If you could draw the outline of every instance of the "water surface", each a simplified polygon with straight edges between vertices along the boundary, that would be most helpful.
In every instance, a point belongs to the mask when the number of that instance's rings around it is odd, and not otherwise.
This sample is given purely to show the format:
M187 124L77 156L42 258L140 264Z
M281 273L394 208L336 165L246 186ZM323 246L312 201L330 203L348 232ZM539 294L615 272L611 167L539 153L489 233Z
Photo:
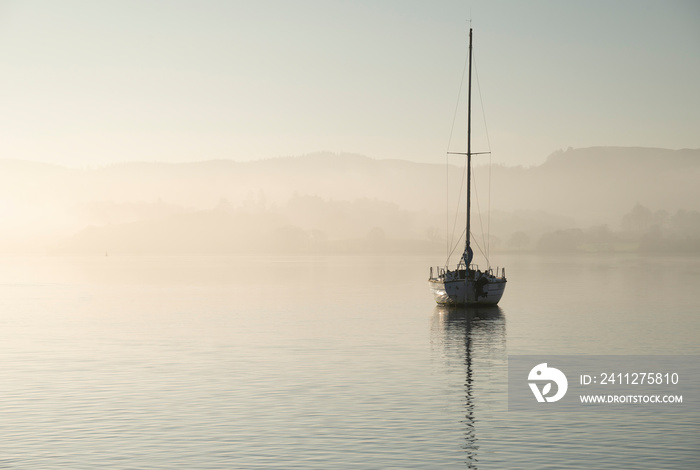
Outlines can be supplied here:
M523 255L498 260L508 267L509 285L499 308L468 311L436 309L427 287L427 268L437 263L434 257L411 256L65 257L0 257L0 351L3 361L0 376L1 449L0 468L37 469L137 468L142 469L321 468L695 468L700 458L700 416L657 413L565 413L553 419L507 411L507 354L700 354L698 308L699 259L629 256L542 257Z

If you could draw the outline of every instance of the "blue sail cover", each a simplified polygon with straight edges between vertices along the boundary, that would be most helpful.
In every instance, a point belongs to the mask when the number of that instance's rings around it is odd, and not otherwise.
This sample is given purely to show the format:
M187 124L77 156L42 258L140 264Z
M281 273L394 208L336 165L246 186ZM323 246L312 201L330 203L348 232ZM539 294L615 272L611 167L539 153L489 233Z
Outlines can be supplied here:
M470 265L473 258L473 252L470 246L471 245L467 245L464 253L462 257L465 262L467 270L468 269Z

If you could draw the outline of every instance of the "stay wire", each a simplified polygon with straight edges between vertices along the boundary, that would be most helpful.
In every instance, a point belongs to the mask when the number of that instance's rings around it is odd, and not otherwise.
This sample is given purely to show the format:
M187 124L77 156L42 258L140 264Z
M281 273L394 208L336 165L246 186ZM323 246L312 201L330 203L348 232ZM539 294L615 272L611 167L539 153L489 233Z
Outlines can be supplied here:
M459 212L461 205L462 199L462 195L464 188L464 183L466 179L466 159L465 162L465 169L462 173L462 177L460 187L458 198L457 207L455 211L455 215L453 225L452 234L452 238L453 244L451 242L452 248L448 256L447 262L449 265L449 259L456 248L459 244L461 240L462 235L466 232L466 225L463 232L458 239L454 242L455 232L458 225L457 221L459 217Z
M480 88L480 84L475 55L472 52L472 57L475 73L480 104L481 105L482 117L486 138L489 158L488 175L488 196L487 219L487 230L488 238L485 239L486 258L487 262L490 254L491 234L490 235L491 212L492 186L492 151L485 113L485 108L483 102L483 96Z
M476 177L475 172L472 172L472 176L477 209L479 213L479 223L481 230L481 234L483 242L486 247L487 239L484 233L484 226L482 218L482 213L480 209L480 206L478 194L478 187L476 183ZM480 249L480 250L484 256L488 265L490 266L489 258L487 253ZM474 237L475 244L476 242L478 247L478 244Z
M449 201L449 153L455 128L455 124L459 108L460 100L464 83L469 60L469 55L467 54L463 68L462 75L460 81L459 89L452 121L445 158L446 162L446 182L445 186L446 190L446 254L447 252L446 267L449 263L449 260L461 238L454 243L455 232L457 224L457 216L455 216L451 237L447 236L450 232ZM456 213L457 215L461 204L461 197L464 185L464 181L465 177L463 173L458 200Z

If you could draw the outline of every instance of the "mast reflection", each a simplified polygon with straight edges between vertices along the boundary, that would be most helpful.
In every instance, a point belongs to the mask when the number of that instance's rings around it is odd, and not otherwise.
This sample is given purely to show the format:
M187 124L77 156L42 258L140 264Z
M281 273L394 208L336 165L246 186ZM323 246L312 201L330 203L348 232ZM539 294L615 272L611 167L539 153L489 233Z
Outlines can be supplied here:
M433 340L440 344L445 359L449 362L456 361L463 364L465 375L464 389L465 397L465 412L464 416L465 434L464 450L466 467L475 470L478 465L478 448L476 430L475 405L485 403L492 388L496 391L505 389L503 383L499 388L498 383L504 380L499 370L504 372L507 365L505 323L505 318L501 309L497 306L483 307L449 307L439 306L434 309L432 317L432 332ZM475 379L479 384L476 396L474 391Z

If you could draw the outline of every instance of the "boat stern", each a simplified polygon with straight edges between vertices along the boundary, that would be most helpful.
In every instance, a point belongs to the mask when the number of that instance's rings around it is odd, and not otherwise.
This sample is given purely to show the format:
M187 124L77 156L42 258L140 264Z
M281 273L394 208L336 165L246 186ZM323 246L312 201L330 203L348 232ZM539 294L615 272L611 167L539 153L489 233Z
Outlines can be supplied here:
M430 276L429 281L429 287L437 304L446 306L481 305L497 305L504 293L507 280L504 274L500 277L488 272L475 271L470 269L468 273L464 270L459 271L440 271L437 277Z

